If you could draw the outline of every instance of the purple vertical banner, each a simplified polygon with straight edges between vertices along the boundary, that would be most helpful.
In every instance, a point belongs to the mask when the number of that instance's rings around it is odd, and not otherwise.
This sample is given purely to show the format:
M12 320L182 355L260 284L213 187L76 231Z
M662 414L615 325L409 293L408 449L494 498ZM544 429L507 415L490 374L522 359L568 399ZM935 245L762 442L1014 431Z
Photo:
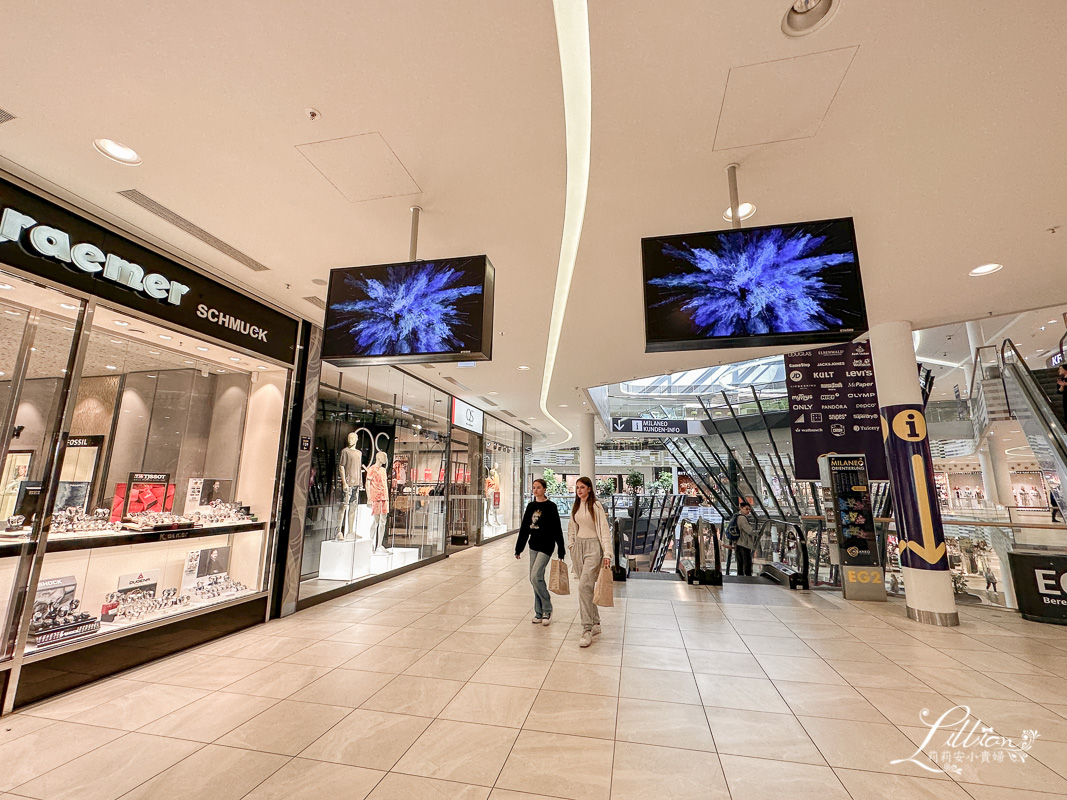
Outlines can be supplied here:
M894 502L894 512L900 546L901 566L924 570L945 571L949 568L925 418L921 404L888 405L881 409L886 456Z

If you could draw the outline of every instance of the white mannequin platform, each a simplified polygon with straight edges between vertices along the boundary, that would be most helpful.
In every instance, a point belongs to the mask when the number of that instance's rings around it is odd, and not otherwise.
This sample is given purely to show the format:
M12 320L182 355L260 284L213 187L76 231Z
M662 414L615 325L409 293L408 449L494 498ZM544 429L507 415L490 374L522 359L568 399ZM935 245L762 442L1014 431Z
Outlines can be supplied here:
M320 549L319 579L349 581L372 573L372 560L373 542L369 539L363 539L342 541L332 540L323 542Z

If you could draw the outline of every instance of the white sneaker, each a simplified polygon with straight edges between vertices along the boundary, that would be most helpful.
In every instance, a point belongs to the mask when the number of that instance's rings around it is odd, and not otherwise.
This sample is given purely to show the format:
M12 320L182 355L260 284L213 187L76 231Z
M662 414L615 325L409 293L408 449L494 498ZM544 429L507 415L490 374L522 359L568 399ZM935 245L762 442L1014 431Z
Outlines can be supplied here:
M590 646L592 642L592 637L593 635L591 631L585 631L582 635L579 645L580 647L585 648Z
M542 621L542 625L546 626L550 626L551 615L547 615L543 617Z
M591 631L591 635L594 636L600 635L602 633L601 624L595 624Z
M543 620L543 617L537 616L536 616L532 618L531 622L534 624L541 624Z

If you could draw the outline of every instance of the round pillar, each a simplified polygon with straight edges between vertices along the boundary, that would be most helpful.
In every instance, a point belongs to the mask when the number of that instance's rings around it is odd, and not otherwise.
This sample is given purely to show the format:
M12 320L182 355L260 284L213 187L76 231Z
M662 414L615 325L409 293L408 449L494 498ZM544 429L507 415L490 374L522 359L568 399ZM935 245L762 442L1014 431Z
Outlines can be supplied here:
M908 616L920 622L948 626L959 624L933 474L933 466L923 409L910 322L900 321L877 324L870 329L870 343L878 397L883 419L887 462L891 479L896 527L900 545Z
M587 477L595 483L596 477L596 452L595 421L593 413L585 413L580 416L578 430L579 456L579 469L581 476Z

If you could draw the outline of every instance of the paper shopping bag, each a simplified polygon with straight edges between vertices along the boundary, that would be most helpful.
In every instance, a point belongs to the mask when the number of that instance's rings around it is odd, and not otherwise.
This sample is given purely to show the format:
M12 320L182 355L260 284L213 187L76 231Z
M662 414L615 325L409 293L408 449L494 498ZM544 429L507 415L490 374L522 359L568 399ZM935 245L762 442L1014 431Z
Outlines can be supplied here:
M561 595L567 595L570 593L569 582L569 578L565 562L559 559L553 559L551 563L549 585L550 592Z
M595 605L602 607L613 607L613 577L611 569L605 566L601 566L595 585L593 599Z

